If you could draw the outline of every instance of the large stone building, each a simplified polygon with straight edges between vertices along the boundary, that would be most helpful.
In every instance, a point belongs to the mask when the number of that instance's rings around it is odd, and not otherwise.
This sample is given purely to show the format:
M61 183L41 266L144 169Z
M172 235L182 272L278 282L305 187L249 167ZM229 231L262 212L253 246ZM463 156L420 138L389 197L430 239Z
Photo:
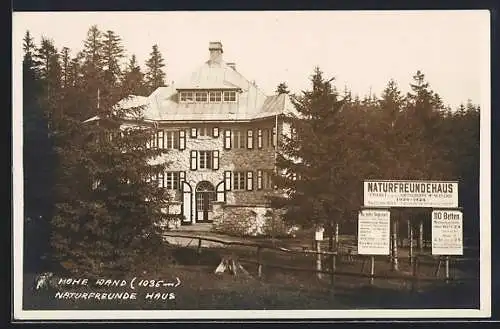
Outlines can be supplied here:
M166 161L170 164L163 176L158 177L159 184L169 190L172 197L168 212L183 214L182 224L213 223L214 230L235 231L244 234L258 234L266 231L267 194L274 190L271 175L275 169L276 152L282 135L289 131L282 122L282 115L288 111L293 111L293 106L287 94L267 96L254 83L249 81L239 73L234 63L228 63L223 60L223 50L221 42L209 42L209 58L183 82L159 88L147 97L134 96L126 102L143 106L145 119L150 122L154 122L159 131L151 142L151 146L168 149L167 155L154 161Z

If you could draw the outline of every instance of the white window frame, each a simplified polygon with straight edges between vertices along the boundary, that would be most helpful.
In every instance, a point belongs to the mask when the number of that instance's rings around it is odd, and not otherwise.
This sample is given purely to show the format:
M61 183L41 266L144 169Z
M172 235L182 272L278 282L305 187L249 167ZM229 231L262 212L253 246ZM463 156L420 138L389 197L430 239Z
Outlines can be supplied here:
M206 91L196 91L195 94L195 102L200 103L204 103L208 102L208 92Z
M165 182L164 187L168 190L178 190L180 185L180 173L177 171L169 171L165 173Z
M195 98L194 96L194 92L192 91L181 91L179 94L179 101L182 103L190 103L194 102ZM190 98L187 96L190 95Z
M246 135L244 134L244 130L235 129L232 133L233 142L232 143L232 147L236 149L242 149L246 148Z
M201 169L212 169L213 167L213 151L210 151L205 150L201 151L198 151L198 168Z
M247 172L245 171L234 171L232 174L232 189L236 191L242 191L246 190L247 184Z
M209 99L209 102L214 103L218 103L222 102L223 94L222 96L222 91L209 91L209 96L208 94Z
M180 132L178 131L170 130L166 130L164 133L164 148L167 149L179 149L180 147L180 138L179 136Z
M223 92L223 102L230 103L235 103L237 100L236 91L232 90L228 90Z

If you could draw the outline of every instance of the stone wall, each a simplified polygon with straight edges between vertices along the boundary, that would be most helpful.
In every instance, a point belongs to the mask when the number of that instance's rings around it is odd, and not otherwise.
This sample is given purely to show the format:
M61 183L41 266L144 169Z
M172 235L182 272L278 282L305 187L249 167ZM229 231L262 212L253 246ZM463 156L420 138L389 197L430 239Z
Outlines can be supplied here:
M217 202L214 206L214 212L212 228L214 232L222 233L237 236L275 236L275 237L288 235L290 231L289 227L285 225L279 213L275 212L275 216L272 216L273 210L265 206L245 205L238 206L226 205Z

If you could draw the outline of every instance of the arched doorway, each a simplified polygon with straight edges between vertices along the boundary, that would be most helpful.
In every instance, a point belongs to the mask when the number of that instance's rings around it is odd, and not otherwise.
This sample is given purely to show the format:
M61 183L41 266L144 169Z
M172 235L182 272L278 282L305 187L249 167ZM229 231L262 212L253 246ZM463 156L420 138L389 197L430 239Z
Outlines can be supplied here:
M214 186L210 182L206 181L202 181L197 185L196 190L196 222L211 222L211 217L213 206L212 204L216 197L215 190Z

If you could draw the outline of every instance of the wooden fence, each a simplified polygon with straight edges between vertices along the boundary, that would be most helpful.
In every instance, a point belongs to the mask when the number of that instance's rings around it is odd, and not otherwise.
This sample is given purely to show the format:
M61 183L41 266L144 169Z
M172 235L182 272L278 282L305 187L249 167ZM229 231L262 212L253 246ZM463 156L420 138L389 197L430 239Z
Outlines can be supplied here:
M250 248L255 248L256 254L256 259L239 259L238 261L249 264L254 264L257 268L257 275L260 279L263 274L263 268L275 268L287 271L316 273L320 278L323 274L330 276L330 283L334 285L336 276L345 276L363 278L367 278L372 285L375 279L393 280L397 279L411 282L411 290L417 289L419 282L461 282L477 280L477 277L465 277L457 278L450 275L450 258L442 257L439 258L434 276L428 277L422 277L419 270L420 266L425 264L430 265L436 265L436 259L429 260L429 255L424 256L418 255L411 257L398 257L399 260L408 260L411 265L411 273L406 275L396 271L390 274L375 274L374 267L374 257L360 255L351 252L357 249L356 246L341 246L335 251L324 251L310 250L305 248L299 249L291 249L277 246L271 242L267 243L261 243L222 239L218 238L186 234L171 233L167 232L163 234L166 237L190 239L192 241L197 241L197 253L200 254L203 246L203 241L211 242L228 246L242 246ZM327 270L315 267L311 268L286 266L264 262L262 258L262 253L264 249L273 250L281 253L315 255L320 260L322 255L328 257L330 268ZM336 267L338 257L348 257L352 260L355 258L362 261L362 268L364 268L366 263L370 262L370 273L338 271ZM462 258L453 258L451 262L478 262L479 260L475 258ZM439 276L440 269L443 264L444 270L444 276Z

